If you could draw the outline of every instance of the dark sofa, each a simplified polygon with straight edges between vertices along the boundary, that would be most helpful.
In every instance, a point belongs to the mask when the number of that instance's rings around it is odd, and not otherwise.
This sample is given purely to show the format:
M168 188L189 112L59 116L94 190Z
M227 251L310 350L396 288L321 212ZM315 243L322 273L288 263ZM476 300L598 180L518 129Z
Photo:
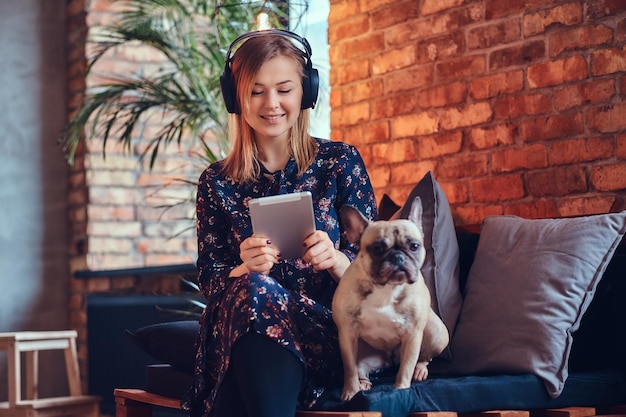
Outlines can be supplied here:
M447 411L466 413L493 410L526 410L580 406L595 407L626 404L626 242L621 240L626 232L626 213L623 206L616 206L607 214L559 219L524 219L513 216L490 216L476 227L456 227L444 192L429 171L416 185L402 207L384 196L379 205L379 219L407 218L413 203L419 199L424 209L422 216L426 257L422 272L433 299L433 307L451 332L450 347L430 364L430 378L407 389L393 390L394 368L373 377L373 389L359 393L349 402L340 402L341 387L327 391L317 404L318 410L355 411L380 411L384 417L404 417L414 412ZM197 330L196 322L176 322L149 326L130 333L136 344L162 363L148 368L146 391L179 398L189 386L194 364L193 344Z
M626 403L626 240L618 246L597 287L592 301L583 317L579 328L573 335L574 341L569 359L569 374L562 393L556 399L548 395L542 379L532 374L502 374L451 376L431 375L427 381L414 383L409 390L393 390L393 370L375 378L372 391L362 392L346 404L339 400L340 388L328 392L321 400L318 406L320 410L352 411L382 411L384 417L404 416L417 411L455 411L460 413L490 410L524 410L578 406L605 406ZM192 320L152 325L130 333L135 343L162 363L148 366L146 391L170 397L180 397L189 385L193 368L193 344L197 330L197 323ZM479 240L478 228L456 228L459 247L459 275L460 287L463 292Z

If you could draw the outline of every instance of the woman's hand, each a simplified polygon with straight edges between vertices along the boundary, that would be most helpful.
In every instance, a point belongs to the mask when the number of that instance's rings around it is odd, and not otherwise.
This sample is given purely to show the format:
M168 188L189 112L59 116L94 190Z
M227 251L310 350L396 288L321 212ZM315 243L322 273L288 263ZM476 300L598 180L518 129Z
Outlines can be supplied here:
M243 262L243 264L235 268L231 271L230 276L239 276L247 272L257 272L268 275L274 264L278 263L280 259L280 253L271 245L271 241L264 237L257 236L253 235L242 242L240 246L240 257Z
M349 260L345 254L335 249L334 245L326 232L318 230L308 237L304 242L306 249L305 253L302 259L306 262L312 265L315 270L327 270L336 281L340 280L350 263Z

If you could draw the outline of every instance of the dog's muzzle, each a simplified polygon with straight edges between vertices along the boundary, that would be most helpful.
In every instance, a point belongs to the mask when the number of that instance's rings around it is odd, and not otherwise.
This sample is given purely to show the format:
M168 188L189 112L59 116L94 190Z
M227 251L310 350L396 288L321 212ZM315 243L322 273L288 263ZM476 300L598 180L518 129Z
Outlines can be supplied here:
M381 261L378 269L377 280L379 284L393 283L396 284L407 283L412 284L417 280L417 276L413 259L402 251L398 250L388 252Z

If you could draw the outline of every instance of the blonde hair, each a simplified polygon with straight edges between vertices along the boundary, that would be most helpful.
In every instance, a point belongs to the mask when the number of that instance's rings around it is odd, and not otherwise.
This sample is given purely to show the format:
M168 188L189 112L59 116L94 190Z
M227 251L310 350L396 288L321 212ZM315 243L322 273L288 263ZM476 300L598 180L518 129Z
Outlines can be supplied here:
M237 104L243 113L248 111L249 102L257 75L262 65L269 60L279 56L285 56L299 63L299 72L301 79L304 77L305 59L301 50L292 43L286 36L275 34L269 34L247 39L233 55L231 68L237 93ZM238 182L252 182L258 179L261 173L261 165L259 161L259 152L255 142L253 130L241 114L231 114L229 118L229 138L231 145L231 151L224 161L222 171ZM316 142L308 133L310 114L309 108L300 111L297 121L291 129L289 143L291 153L298 167L298 174L301 175L313 161L317 148Z

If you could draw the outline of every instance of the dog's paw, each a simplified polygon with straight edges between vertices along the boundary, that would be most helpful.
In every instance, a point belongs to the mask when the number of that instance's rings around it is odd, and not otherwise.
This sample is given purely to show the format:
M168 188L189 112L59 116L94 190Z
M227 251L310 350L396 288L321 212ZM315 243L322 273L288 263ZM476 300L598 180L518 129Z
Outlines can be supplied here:
M365 391L369 390L372 388L372 384L370 380L368 379L359 379L359 382L360 390Z
M428 375L428 367L429 361L422 361L417 363L414 371L413 378L414 381L423 381L427 379Z

